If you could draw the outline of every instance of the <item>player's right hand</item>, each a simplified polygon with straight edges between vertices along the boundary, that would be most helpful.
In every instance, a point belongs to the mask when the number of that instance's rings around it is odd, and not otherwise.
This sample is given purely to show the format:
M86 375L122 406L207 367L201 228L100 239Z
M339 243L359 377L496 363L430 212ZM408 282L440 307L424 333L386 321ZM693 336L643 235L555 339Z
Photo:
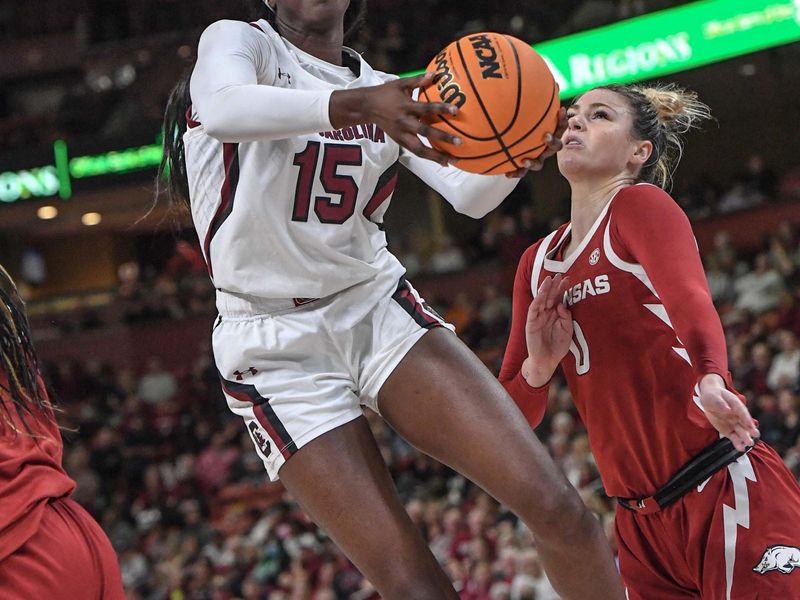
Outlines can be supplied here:
M557 273L554 277L547 276L540 286L537 294L529 306L525 328L528 357L528 363L523 370L523 375L531 386L540 387L548 381L562 359L569 350L573 334L573 323L571 313L562 300L568 286L568 279Z
M416 102L412 97L413 89L424 88L432 83L435 73L427 73L423 75L395 80L376 86L336 91L331 95L330 116L332 125L337 128L362 123L374 123L400 145L420 157L434 161L444 166L456 162L457 158L426 145L420 140L419 136L460 146L464 142L458 137L431 127L422 121L423 118L438 114L451 116L457 114L458 107L445 103Z
M712 373L704 376L699 383L700 394L699 399L703 410L709 421L719 433L728 438L739 452L743 452L749 447L753 445L760 434L755 421L750 414L746 406L739 396L727 389L721 376Z

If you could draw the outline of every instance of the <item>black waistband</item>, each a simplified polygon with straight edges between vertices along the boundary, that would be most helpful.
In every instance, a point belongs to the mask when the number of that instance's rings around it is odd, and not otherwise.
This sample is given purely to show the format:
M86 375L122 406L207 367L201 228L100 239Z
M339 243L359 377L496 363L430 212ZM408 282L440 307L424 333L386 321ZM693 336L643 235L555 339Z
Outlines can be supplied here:
M616 498L622 507L635 512L654 512L668 506L720 470L751 450L752 446L748 447L744 452L739 452L728 438L721 438L708 446L682 466L669 481L650 498ZM754 445L758 442L756 438Z

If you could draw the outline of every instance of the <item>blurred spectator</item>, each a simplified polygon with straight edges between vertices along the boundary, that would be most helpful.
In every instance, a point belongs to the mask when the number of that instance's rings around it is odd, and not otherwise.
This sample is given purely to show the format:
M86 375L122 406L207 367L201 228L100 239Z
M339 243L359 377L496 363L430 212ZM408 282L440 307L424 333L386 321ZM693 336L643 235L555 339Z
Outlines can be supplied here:
M430 259L428 265L428 269L431 273L440 274L463 270L466 266L466 260L460 248L455 245L451 236L445 234L437 238L437 247Z
M170 372L163 368L160 358L153 356L147 361L147 370L140 380L137 391L138 396L150 405L156 405L168 402L173 399L178 390L178 385L175 376Z
M783 434L783 426L782 419L777 400L773 393L767 392L757 397L753 415L758 421L758 427L763 441L771 445L779 445Z
M216 432L211 436L210 445L199 454L196 463L197 479L204 493L212 494L223 484L228 481L231 468L238 457L238 450L228 445L225 433L221 432Z
M752 347L751 354L751 362L745 366L745 371L740 375L743 383L744 389L749 390L756 394L760 394L769 393L770 389L767 383L767 378L771 363L772 357L772 352L769 346L765 343L757 343Z
M755 259L755 269L736 278L734 282L734 288L738 296L736 303L737 307L757 315L761 314L776 307L779 302L784 290L783 280L781 276L769 263L769 256L765 253L759 253Z
M512 600L558 600L558 596L544 573L536 551L532 548L519 551L516 574L511 584L511 592L510 596Z
M720 231L714 236L712 255L718 262L719 268L728 273L735 275L740 275L742 271L746 271L746 267L738 261L736 249L734 247L730 234L725 231Z
M712 253L705 256L705 270L710 292L712 299L716 305L722 304L732 300L734 296L733 281L731 275L722 268L716 254Z
M774 172L766 166L765 162L762 156L758 155L751 155L747 161L746 169L742 177L746 192L757 195L772 200L775 195L777 179Z
M755 189L748 188L743 177L737 177L728 191L723 194L719 201L717 208L718 212L723 214L754 207L762 203L765 198L761 192Z
M481 303L479 310L479 318L484 330L484 335L495 342L498 337L505 336L510 325L511 309L511 305L508 296L501 294L496 285L488 285L483 288Z
M188 242L184 240L178 240L175 245L175 251L173 255L167 263L165 270L165 274L171 277L180 277L195 274L205 274L207 269L205 261L198 248L197 244Z
M800 344L796 335L790 331L783 330L777 333L780 351L773 358L767 377L767 383L771 389L776 390L783 388L795 389L800 381Z

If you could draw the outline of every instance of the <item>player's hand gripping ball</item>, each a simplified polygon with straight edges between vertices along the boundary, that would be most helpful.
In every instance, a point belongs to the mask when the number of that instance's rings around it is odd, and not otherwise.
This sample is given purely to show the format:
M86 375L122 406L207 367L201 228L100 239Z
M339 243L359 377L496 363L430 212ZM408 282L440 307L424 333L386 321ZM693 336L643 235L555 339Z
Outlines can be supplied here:
M435 148L458 159L456 166L465 171L490 175L514 172L522 168L524 161L535 159L548 148L544 137L556 131L560 106L557 85L543 58L527 44L511 36L495 33L476 33L464 37L450 44L435 57L427 69L436 74L433 83L420 92L420 101L450 103L460 108L456 116L436 115L429 118L428 125L462 138L463 145L458 146L437 140L429 140Z

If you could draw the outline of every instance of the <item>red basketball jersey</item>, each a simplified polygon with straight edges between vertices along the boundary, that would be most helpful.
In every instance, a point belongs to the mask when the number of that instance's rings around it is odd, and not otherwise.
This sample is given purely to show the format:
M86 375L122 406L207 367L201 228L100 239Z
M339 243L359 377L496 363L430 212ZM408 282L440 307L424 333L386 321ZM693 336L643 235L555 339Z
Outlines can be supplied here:
M562 254L570 238L571 226L566 224L528 249L522 258L516 275L512 329L500 378L533 425L538 424L545 410L547 388L530 388L518 371L527 355L524 328L528 307L544 277L561 273L568 276L570 286L564 297L574 319L574 339L561 365L578 410L587 427L591 446L608 495L634 497L651 495L689 459L719 436L700 410L696 381L707 373L718 373L730 383L723 330L709 294L697 246L688 219L670 196L656 186L641 184L624 188L610 201L585 237L568 257Z
M6 374L0 368L0 400L3 404L0 414L0 562L23 545L36 533L49 500L69 495L75 487L75 483L62 468L63 445L60 432L49 411L47 417L43 415L27 415L25 420L30 430L29 434L9 398Z

